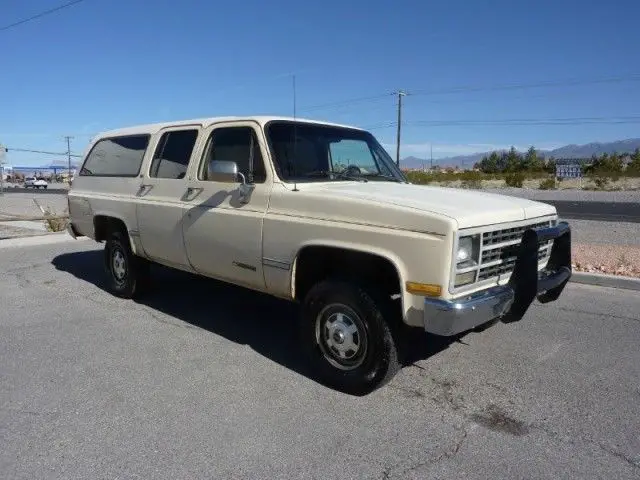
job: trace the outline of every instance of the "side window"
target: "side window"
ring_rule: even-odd
[[[237,163],[239,171],[244,174],[248,182],[263,183],[266,179],[266,173],[263,159],[255,131],[250,127],[227,127],[215,129],[209,139],[201,167],[199,176],[200,180],[206,180],[207,164],[212,161],[233,161]]]
[[[84,163],[79,173],[80,176],[110,176],[133,177],[137,176],[140,170],[144,155],[149,143],[150,135],[130,135],[99,140],[92,149]]]
[[[198,130],[182,130],[166,132],[162,136],[154,154],[150,169],[149,176],[158,178],[179,179],[184,178],[198,134]]]
[[[338,172],[342,171],[347,167],[351,165],[359,167],[363,174],[380,173],[378,165],[371,151],[367,142],[359,140],[344,139],[339,141],[330,143],[330,152],[334,171]]]

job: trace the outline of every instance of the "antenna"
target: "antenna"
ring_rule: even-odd
[[[293,133],[294,137],[293,154],[294,183],[294,187],[293,191],[299,191],[297,188],[297,181],[295,181],[296,171],[297,151],[297,131],[296,108],[296,78],[295,73],[292,76],[292,82],[293,104],[293,118],[294,124]]]
[[[295,74],[292,74],[292,83],[293,103],[293,115],[294,121],[296,118],[296,78]]]

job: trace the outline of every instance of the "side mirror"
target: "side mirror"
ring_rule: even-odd
[[[238,169],[237,163],[232,161],[209,161],[207,168],[207,179],[211,181],[216,181],[220,182],[233,183],[237,182],[239,176],[241,179],[241,183],[246,185],[246,178]]]

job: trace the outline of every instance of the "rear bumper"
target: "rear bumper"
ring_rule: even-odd
[[[83,235],[77,232],[75,228],[71,222],[70,221],[67,225],[66,229],[69,234],[72,238],[76,239],[79,237],[83,236]]]
[[[424,327],[427,332],[444,336],[452,336],[475,328],[499,317],[506,322],[513,322],[521,319],[536,298],[542,303],[554,301],[559,297],[571,276],[571,231],[567,222],[561,222],[553,227],[527,230],[523,235],[516,261],[515,267],[508,284],[491,288],[459,299],[447,300],[426,298],[424,304]],[[546,268],[538,272],[538,243],[553,240],[552,250]]]

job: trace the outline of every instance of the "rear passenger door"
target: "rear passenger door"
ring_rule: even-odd
[[[174,267],[191,270],[184,246],[182,227],[183,212],[187,185],[187,170],[192,156],[196,150],[201,128],[199,124],[164,129],[160,133],[148,171],[144,172],[141,184],[137,194],[137,211],[138,229],[142,246],[147,256],[159,263]]]

